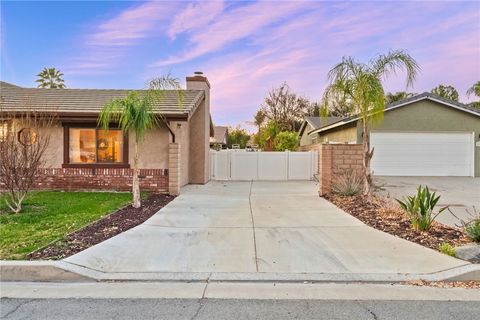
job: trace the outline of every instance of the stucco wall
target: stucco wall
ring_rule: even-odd
[[[372,131],[386,131],[435,132],[474,132],[475,142],[480,141],[480,117],[444,105],[430,100],[424,100],[409,105],[385,112],[383,120],[372,127]],[[480,176],[480,147],[475,147],[475,176]],[[357,142],[362,143],[362,123],[358,121],[357,128]]]
[[[139,145],[139,167],[146,169],[168,169],[168,145],[170,141],[170,135],[168,129],[164,127],[159,127],[148,131]],[[133,167],[135,146],[135,134],[130,131],[129,138],[129,164]]]
[[[46,167],[59,168],[63,165],[63,142],[64,144],[63,130],[64,130],[60,123],[56,123],[53,127],[47,128],[43,128],[39,130],[39,134],[45,134],[50,136],[48,145],[46,150],[44,154],[44,159],[46,163]]]
[[[175,133],[176,141],[179,145],[180,149],[180,186],[183,186],[189,183],[189,176],[190,142],[190,123],[186,121],[183,122],[171,122],[172,129]]]

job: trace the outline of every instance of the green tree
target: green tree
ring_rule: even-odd
[[[404,100],[411,97],[415,95],[414,93],[409,93],[405,91],[394,92],[396,93],[389,92],[387,93],[385,99],[386,97],[386,103],[388,104],[399,101]]]
[[[182,103],[182,93],[179,81],[167,75],[161,78],[157,78],[150,81],[147,90],[142,92],[132,91],[128,93],[126,97],[122,98],[114,99],[105,104],[99,116],[98,121],[99,126],[108,131],[111,124],[114,124],[125,133],[134,132],[135,136],[135,141],[132,190],[133,197],[132,206],[138,209],[141,205],[140,194],[138,161],[139,155],[139,146],[142,142],[146,132],[157,126],[160,126],[162,122],[166,123],[164,116],[155,112],[154,107],[159,104],[163,97],[165,90],[172,89],[177,92],[180,107]]]
[[[232,128],[228,130],[228,147],[231,148],[233,144],[237,144],[240,145],[240,148],[243,149],[245,148],[250,138],[250,136],[246,130],[241,128],[240,127],[240,126],[235,127],[237,128]]]
[[[471,86],[467,91],[467,96],[473,95],[480,98],[480,81],[478,81]],[[480,109],[480,101],[474,101],[469,104],[469,106],[475,107]]]
[[[55,70],[57,69],[53,68],[44,68],[41,72],[37,74],[38,79],[35,81],[38,83],[37,87],[40,88],[66,88],[63,78],[62,78],[64,74],[59,70]]]
[[[254,118],[254,124],[258,127],[258,131],[260,131],[261,126],[262,126],[266,119],[266,115],[264,111],[262,110],[258,110],[255,115]]]
[[[359,117],[362,123],[363,129],[363,158],[364,180],[364,194],[369,196],[371,192],[372,180],[370,163],[374,150],[370,148],[370,128],[373,123],[382,119],[385,105],[385,92],[383,87],[382,80],[399,70],[406,70],[406,84],[407,88],[413,84],[419,70],[418,64],[409,54],[402,50],[394,50],[385,55],[380,55],[371,60],[367,63],[358,62],[353,57],[344,57],[341,62],[334,66],[328,73],[329,84],[325,90],[323,100],[326,105],[332,100],[330,97],[341,94],[345,94],[354,111]]]
[[[257,142],[262,149],[269,149],[268,143],[270,143],[272,147],[274,142],[277,135],[281,132],[280,127],[275,121],[269,120],[261,129],[258,134],[258,140]]]
[[[431,93],[435,94],[443,98],[451,100],[457,102],[459,101],[459,94],[458,92],[453,86],[441,84],[431,90]]]
[[[297,149],[299,142],[299,137],[297,133],[296,132],[288,131],[285,131],[278,133],[276,137],[275,136],[274,149],[277,151],[283,151],[287,150],[292,151],[298,150]]]

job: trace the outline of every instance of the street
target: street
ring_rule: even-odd
[[[83,319],[173,319],[211,319],[315,319],[410,319],[434,320],[447,319],[477,319],[480,312],[480,303],[475,301],[471,302],[449,301],[393,301],[317,300],[255,300],[233,299],[2,299],[1,306],[1,319],[39,319],[52,320]]]

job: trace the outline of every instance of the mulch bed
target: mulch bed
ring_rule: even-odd
[[[346,212],[357,218],[366,224],[374,228],[435,250],[439,250],[439,246],[443,243],[447,243],[453,246],[463,245],[472,242],[462,230],[444,225],[440,223],[434,222],[430,230],[424,232],[413,229],[410,221],[400,208],[383,198],[374,196],[370,197],[360,196],[345,197],[334,195],[327,195],[325,198]]]
[[[457,288],[476,289],[480,289],[480,281],[430,281],[419,280],[415,281],[409,281],[404,284],[416,286],[426,286],[438,288]]]
[[[161,194],[152,194],[143,200],[141,208],[134,208],[130,205],[123,208],[79,230],[68,235],[63,239],[53,243],[43,248],[31,253],[26,257],[30,260],[62,259],[77,253],[134,227],[144,222],[172,200],[173,196]]]

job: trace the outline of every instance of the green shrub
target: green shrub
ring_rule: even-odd
[[[337,176],[332,182],[332,193],[337,194],[343,196],[354,196],[360,194],[363,190],[363,175],[355,170],[348,170],[343,173]]]
[[[288,131],[279,132],[275,139],[275,150],[278,151],[284,151],[286,150],[293,151],[297,150],[299,143],[299,137],[297,133],[295,132]]]
[[[447,255],[454,257],[456,256],[456,252],[454,247],[448,243],[444,242],[439,247],[440,252],[441,252]]]
[[[434,213],[434,208],[438,202],[441,196],[437,196],[435,192],[431,193],[427,186],[423,187],[420,185],[417,189],[417,194],[413,196],[409,196],[403,201],[396,199],[402,208],[408,213],[413,226],[416,230],[425,231],[429,230],[433,222],[437,216],[448,207],[444,207],[439,210],[438,213]]]
[[[465,220],[459,218],[449,209],[450,213],[455,217],[460,220],[461,224],[456,226],[463,228],[469,238],[476,242],[480,242],[480,212],[477,212],[476,208],[474,206],[472,212],[471,212],[467,209],[465,210],[466,212],[469,216],[469,218]]]

